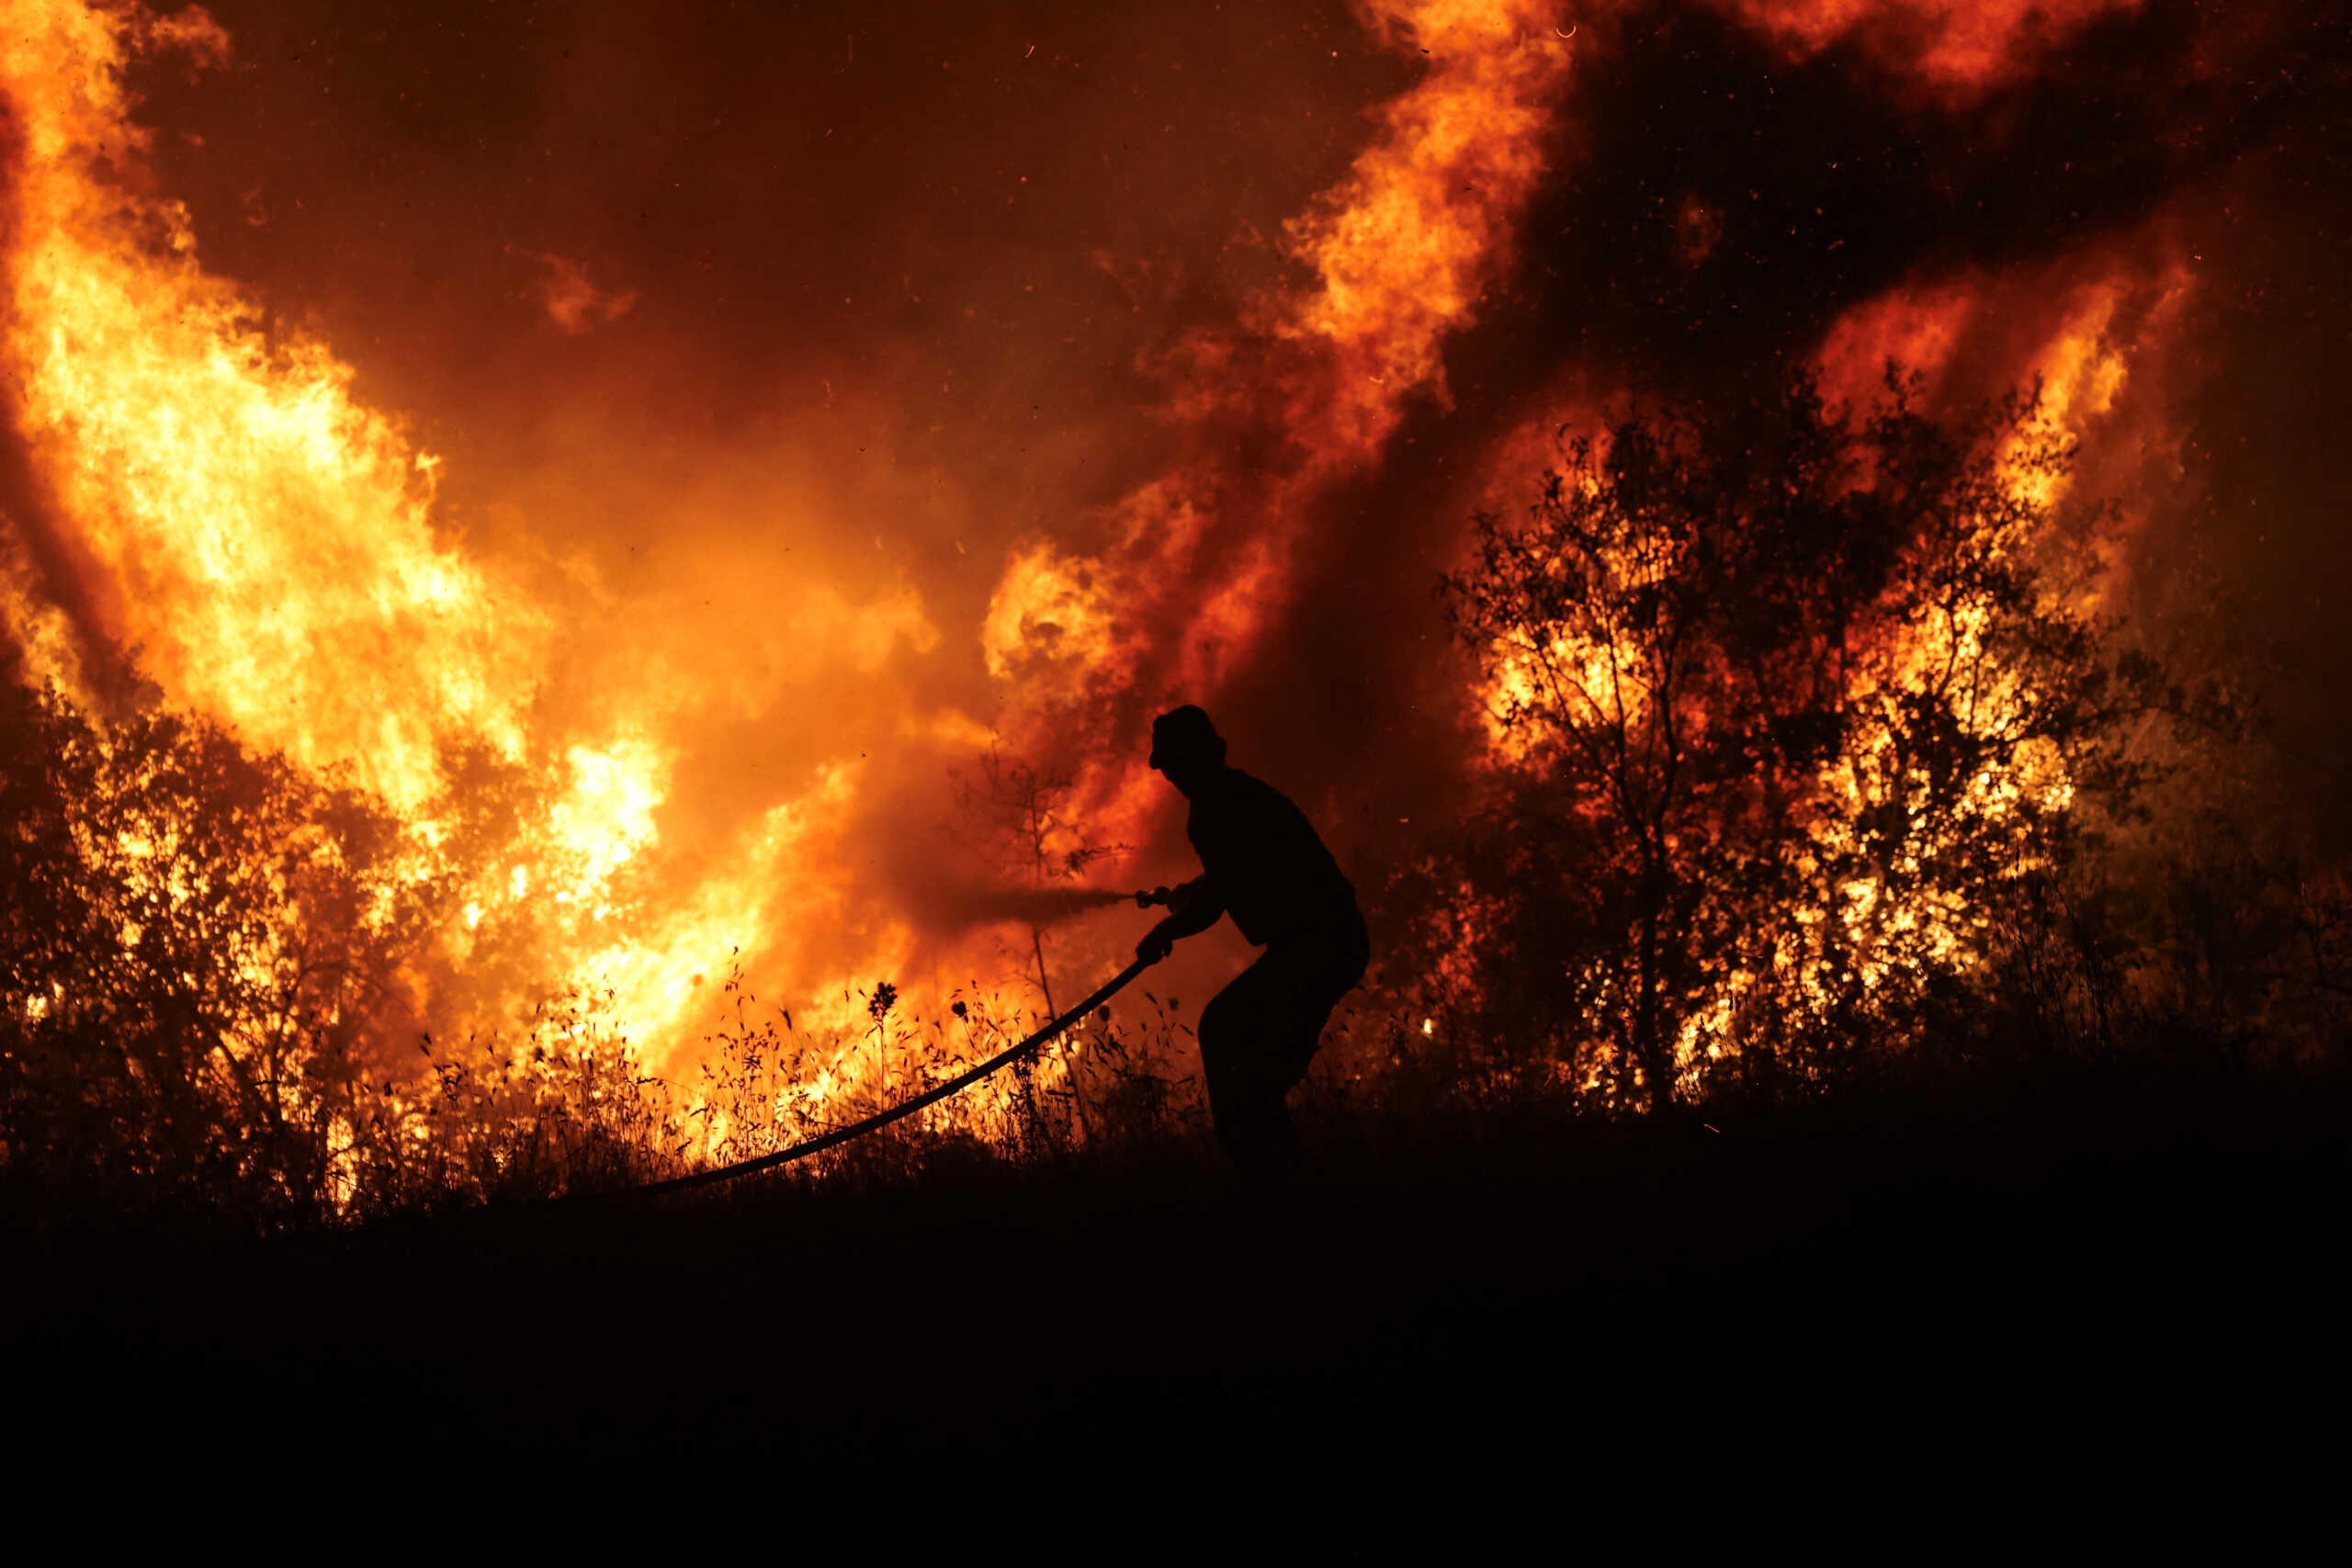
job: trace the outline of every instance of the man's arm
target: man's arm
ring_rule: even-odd
[[[1225,901],[1206,874],[1175,888],[1169,901],[1171,912],[1147,933],[1136,948],[1137,956],[1154,964],[1169,954],[1176,940],[1207,931],[1226,913]]]

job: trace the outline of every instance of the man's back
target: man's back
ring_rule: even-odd
[[[1250,774],[1228,766],[1214,784],[1193,796],[1187,835],[1238,929],[1254,944],[1339,939],[1362,927],[1353,889],[1302,811],[1278,790]]]

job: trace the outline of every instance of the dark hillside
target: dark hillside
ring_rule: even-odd
[[[480,1464],[756,1461],[799,1488],[838,1470],[909,1482],[1001,1472],[973,1461],[1036,1460],[1044,1472],[1180,1489],[1203,1468],[1300,1485],[1317,1477],[1564,1475],[1658,1462],[1662,1484],[1692,1465],[1818,1467],[1823,1484],[1953,1462],[2014,1470],[2174,1464],[2298,1445],[2295,1409],[2334,1404],[2342,1376],[2348,1091],[2342,1084],[2096,1073],[2034,1081],[1858,1090],[1831,1103],[1657,1121],[1441,1127],[1324,1123],[1317,1174],[1277,1201],[1251,1198],[1187,1155],[1046,1172],[985,1168],[913,1187],[723,1190],[666,1203],[482,1212],[256,1245],[52,1243],[18,1250],[6,1311],[19,1429],[50,1433],[58,1451],[182,1470],[198,1454],[240,1468],[429,1477]]]

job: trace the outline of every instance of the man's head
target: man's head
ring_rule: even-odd
[[[1164,713],[1154,721],[1149,763],[1181,788],[1223,766],[1227,748],[1206,713],[1197,705],[1186,705]]]

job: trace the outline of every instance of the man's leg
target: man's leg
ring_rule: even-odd
[[[1216,997],[1204,1011],[1199,1034],[1212,1113],[1220,1141],[1236,1165],[1254,1174],[1276,1175],[1295,1161],[1295,1135],[1286,1102],[1287,1094],[1306,1075],[1336,998],[1324,964],[1271,949]]]
[[[1269,955],[1261,958],[1216,996],[1204,1010],[1198,1032],[1205,1082],[1216,1132],[1229,1158],[1247,1173],[1259,1174],[1285,1162],[1293,1145],[1284,1096],[1290,1084],[1279,1078],[1266,1033],[1280,1001],[1276,977],[1269,969]]]

